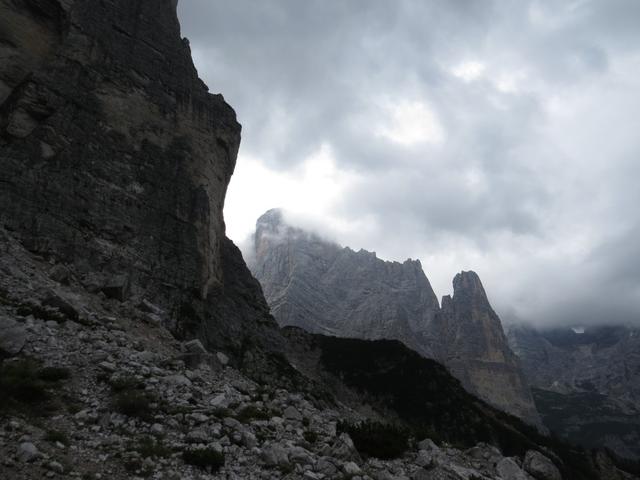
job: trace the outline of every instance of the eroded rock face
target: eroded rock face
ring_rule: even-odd
[[[251,266],[253,273],[262,284],[264,293],[274,315],[281,326],[296,326],[312,333],[366,339],[397,339],[426,356],[433,356],[429,346],[433,343],[428,337],[430,325],[439,308],[437,299],[418,261],[407,260],[403,263],[382,261],[373,253],[362,250],[357,252],[340,246],[285,223],[279,210],[270,210],[258,219],[255,237],[256,254]]]
[[[152,299],[169,312],[170,328],[181,336],[199,335],[212,342],[228,341],[238,343],[261,322],[273,326],[257,283],[250,276],[239,253],[226,237],[222,211],[227,185],[233,172],[240,139],[240,127],[233,111],[220,95],[211,95],[193,67],[188,41],[181,38],[174,0],[112,0],[101,2],[86,0],[0,0],[0,38],[0,221],[31,251],[68,266],[85,285],[121,301],[143,297]],[[214,319],[206,326],[204,319]]]
[[[454,297],[444,297],[441,308],[419,261],[386,262],[377,258],[375,254],[362,250],[355,252],[288,224],[278,209],[268,211],[258,219],[255,236],[255,255],[250,267],[261,284],[273,314],[281,326],[296,326],[313,333],[365,339],[397,339],[424,356],[444,363],[468,390],[495,406],[535,424],[539,421],[528,386],[524,381],[517,358],[509,348],[499,319],[491,307],[478,276],[472,272],[463,272],[454,278]]]
[[[455,276],[453,283],[454,293],[452,297],[448,296],[443,297],[441,310],[434,324],[435,337],[442,339],[443,349],[440,353],[443,361],[467,389],[496,406],[536,424],[540,423],[532,397],[517,357],[509,347],[499,317],[492,308],[479,278],[475,272],[461,272]]]

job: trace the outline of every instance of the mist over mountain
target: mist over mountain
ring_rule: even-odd
[[[615,324],[640,321],[639,264],[640,192],[634,181],[640,176],[638,58],[640,34],[634,21],[640,14],[636,0],[559,2],[552,0],[445,2],[410,0],[337,3],[282,0],[257,6],[252,1],[188,0],[178,5],[184,33],[190,38],[196,64],[204,80],[220,87],[243,119],[245,135],[238,168],[225,203],[229,236],[237,242],[252,233],[256,218],[274,204],[315,219],[342,245],[374,251],[387,260],[419,259],[428,270],[430,282],[439,297],[450,292],[451,273],[462,269],[478,271],[504,323],[520,321],[540,326]]]

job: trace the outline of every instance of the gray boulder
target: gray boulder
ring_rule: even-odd
[[[23,325],[8,317],[4,316],[0,316],[0,357],[11,357],[20,353],[24,346],[26,341],[26,331]]]
[[[17,456],[20,461],[25,462],[29,462],[33,461],[41,456],[41,454],[38,449],[33,443],[28,442],[24,442],[19,445],[17,452]]]
[[[503,459],[497,464],[496,469],[498,474],[501,479],[506,480],[532,480],[530,476],[515,462],[513,458],[508,457]]]
[[[562,477],[558,469],[550,459],[539,452],[532,450],[526,452],[523,464],[524,469],[536,479],[539,480],[561,480]]]

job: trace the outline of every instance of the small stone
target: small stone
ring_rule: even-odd
[[[200,429],[194,429],[187,433],[186,438],[187,443],[205,443],[209,440],[210,436],[204,430]]]
[[[115,372],[117,369],[116,365],[113,363],[105,361],[99,363],[99,367],[104,370],[111,373]]]
[[[360,467],[354,462],[348,462],[343,465],[343,469],[346,475],[356,475],[360,473],[361,471]]]
[[[228,365],[229,361],[229,357],[225,354],[221,352],[217,352],[216,355],[220,364],[224,366]]]
[[[130,286],[129,276],[125,274],[118,274],[120,275],[115,275],[109,278],[101,290],[108,298],[114,299],[123,302],[128,298]]]
[[[55,152],[52,147],[52,146],[45,142],[40,142],[41,155],[43,159],[49,159],[55,156]]]
[[[524,470],[533,476],[536,480],[562,480],[561,474],[556,466],[550,459],[539,452],[532,450],[526,452],[523,464]]]
[[[65,284],[65,285],[69,283],[70,275],[70,271],[65,265],[61,264],[56,264],[49,272],[49,277],[53,280],[59,283]]]
[[[47,463],[47,468],[50,470],[59,474],[63,474],[64,472],[64,467],[58,462],[54,461]]]
[[[419,466],[428,469],[434,465],[434,458],[432,453],[428,451],[424,450],[420,450],[416,459],[415,463]]]
[[[292,406],[288,406],[284,411],[284,418],[289,420],[302,421],[303,418],[301,414],[296,408]]]
[[[496,468],[498,475],[504,480],[530,480],[530,478],[518,465],[512,458],[507,457],[502,459],[497,465]]]
[[[205,349],[200,340],[194,339],[183,344],[183,351],[194,354],[203,354],[207,353],[206,349]]]
[[[164,428],[161,424],[157,423],[155,423],[151,426],[150,430],[151,434],[158,437],[164,435]]]
[[[209,419],[210,418],[206,415],[201,413],[196,412],[196,413],[191,414],[190,417],[194,422],[199,423],[203,423],[208,421]]]
[[[419,450],[434,451],[439,451],[440,449],[431,439],[427,438],[418,443],[418,446]]]
[[[40,452],[34,444],[30,442],[24,442],[19,445],[18,449],[17,454],[18,459],[23,462],[30,462],[34,460],[40,456]]]
[[[0,316],[0,357],[12,357],[18,355],[25,345],[27,333],[23,325],[11,318],[4,316]]]
[[[176,375],[171,375],[163,378],[165,381],[175,386],[191,386],[191,381],[185,376],[181,374],[174,374]]]

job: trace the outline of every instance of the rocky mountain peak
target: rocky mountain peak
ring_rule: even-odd
[[[453,299],[458,303],[469,303],[486,306],[489,305],[487,296],[479,276],[473,271],[463,271],[455,275],[453,282]]]
[[[263,231],[275,232],[278,228],[284,224],[282,209],[274,208],[267,211],[257,219],[256,224],[256,233]]]
[[[517,359],[508,347],[499,318],[492,309],[478,275],[471,271],[458,273],[453,281],[454,295],[444,297],[440,306],[419,261],[409,259],[401,263],[381,260],[372,252],[343,248],[283,222],[281,211],[271,210],[258,219],[256,231],[256,256],[252,271],[261,284],[276,319],[281,326],[297,326],[313,333],[368,339],[397,339],[425,357],[437,359],[447,365],[468,390],[495,405],[535,423],[538,421],[531,396],[523,382]]]
[[[369,339],[387,338],[398,339],[425,353],[432,343],[424,337],[439,306],[429,282],[417,261],[389,262],[379,259],[375,253],[361,249],[357,251],[323,239],[317,235],[286,223],[280,210],[270,210],[257,220],[255,239],[255,258],[251,266],[253,273],[260,282],[273,314],[282,326],[298,326],[310,332]]]

